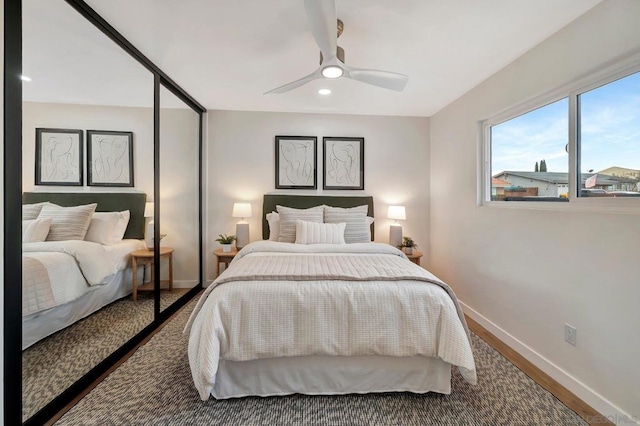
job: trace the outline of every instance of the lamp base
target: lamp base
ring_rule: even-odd
[[[236,228],[236,246],[238,250],[239,250],[245,246],[250,243],[249,234],[249,223],[241,221],[237,223]]]
[[[395,247],[397,247],[401,246],[402,242],[402,226],[398,224],[393,224],[390,226],[389,243],[389,244]]]

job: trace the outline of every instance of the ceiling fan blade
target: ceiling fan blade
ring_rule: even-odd
[[[316,42],[320,49],[325,60],[336,56],[337,44],[337,16],[335,0],[305,0],[305,7],[310,28]]]
[[[403,74],[379,70],[363,69],[345,66],[345,72],[344,77],[372,85],[400,92],[402,92],[408,83],[409,77]]]
[[[265,93],[263,94],[278,94],[287,92],[296,88],[304,85],[316,79],[322,78],[319,68],[317,70],[310,74],[298,80],[291,82],[279,87]]]

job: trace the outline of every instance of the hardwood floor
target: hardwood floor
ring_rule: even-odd
[[[478,323],[469,317],[465,315],[467,323],[470,329],[512,363],[528,376],[545,389],[552,394],[591,425],[615,425],[606,418],[606,417],[599,413],[571,392],[518,353],[504,343]]]

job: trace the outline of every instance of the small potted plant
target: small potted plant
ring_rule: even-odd
[[[236,236],[233,235],[219,234],[219,237],[215,240],[222,245],[222,248],[223,252],[230,252],[231,250],[232,243],[236,240]]]
[[[408,237],[403,237],[403,241],[400,247],[399,248],[403,250],[405,254],[409,255],[413,254],[413,249],[418,247],[417,245],[412,238],[407,236]]]

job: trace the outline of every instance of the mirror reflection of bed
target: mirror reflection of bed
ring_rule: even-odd
[[[131,301],[133,274],[130,259],[130,252],[144,248],[144,209],[146,193],[66,193],[24,192],[23,220],[31,226],[49,228],[37,230],[41,235],[25,233],[23,247],[23,320],[22,324],[23,366],[23,413],[26,418],[43,406],[152,321],[153,317],[153,298],[151,294],[140,298],[136,303]],[[71,240],[73,232],[82,232],[74,225],[88,216],[90,220],[84,240]],[[137,277],[142,280],[144,271],[139,268]]]

